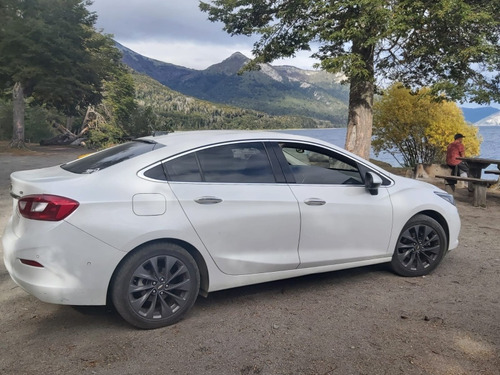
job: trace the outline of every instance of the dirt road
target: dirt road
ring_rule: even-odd
[[[386,266],[377,266],[310,276],[213,293],[207,298],[200,297],[189,315],[176,325],[152,331],[140,331],[129,326],[111,309],[103,307],[76,308],[46,304],[35,299],[16,286],[0,261],[0,375],[41,374],[228,374],[325,375],[376,374],[489,375],[500,374],[500,193],[488,194],[488,209],[474,208],[465,188],[457,192],[457,203],[462,219],[461,243],[458,249],[448,254],[438,269],[426,278],[401,278],[391,273]],[[54,148],[19,154],[0,153],[0,234],[12,211],[8,177],[11,171],[59,164],[75,158],[82,150]]]

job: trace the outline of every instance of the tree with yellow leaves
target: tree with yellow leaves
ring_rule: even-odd
[[[467,123],[460,108],[454,103],[445,100],[437,101],[430,96],[430,89],[424,88],[415,93],[404,87],[400,83],[396,83],[386,90],[374,106],[374,123],[373,130],[374,138],[372,145],[376,156],[382,151],[390,153],[401,166],[413,167],[420,163],[428,164],[437,163],[444,163],[447,145],[452,142],[455,134],[460,133],[465,135],[464,143],[467,156],[474,156],[479,155],[481,139],[478,135],[478,128]]]

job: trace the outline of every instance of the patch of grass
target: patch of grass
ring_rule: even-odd
[[[10,147],[9,145],[10,141],[0,141],[0,154],[17,155],[32,155],[36,153],[30,146],[28,143],[25,148]]]

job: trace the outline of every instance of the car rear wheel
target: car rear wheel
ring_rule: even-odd
[[[200,283],[199,269],[193,257],[180,246],[170,243],[154,243],[145,246],[129,256],[119,267],[113,280],[111,290],[111,297],[114,305],[119,314],[129,323],[139,328],[146,329],[152,329],[173,324],[180,320],[190,309],[196,300],[199,291]]]
[[[395,273],[404,276],[420,276],[428,274],[437,267],[446,252],[447,246],[447,241],[445,233],[442,227],[436,220],[424,215],[415,215],[404,227],[400,235],[392,258],[391,265]]]

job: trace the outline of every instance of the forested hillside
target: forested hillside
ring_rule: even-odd
[[[173,130],[216,129],[226,129],[230,128],[243,129],[271,129],[294,128],[307,128],[330,127],[331,122],[316,120],[310,118],[297,116],[273,116],[259,112],[220,104],[216,104],[186,96],[170,89],[149,77],[138,73],[133,73],[135,85],[137,104],[143,108],[149,108],[161,118],[159,122],[163,124],[159,130],[163,130],[166,125]]]

